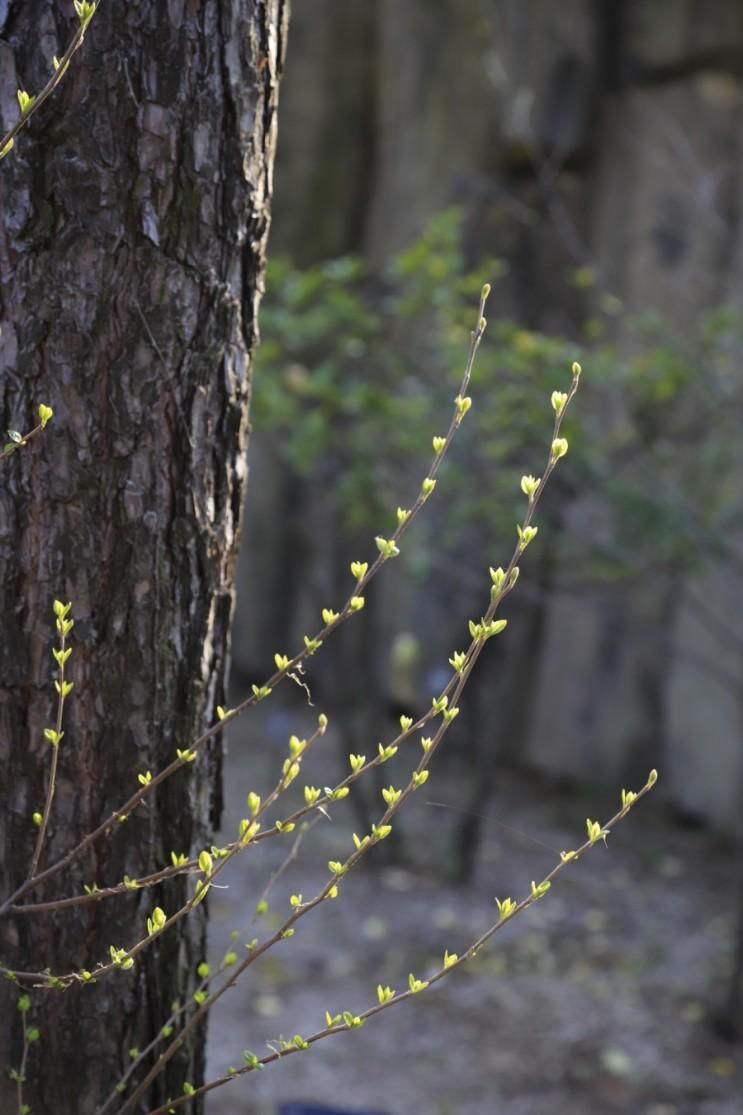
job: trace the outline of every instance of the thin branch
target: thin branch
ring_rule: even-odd
[[[466,412],[460,409],[460,401],[465,399],[475,359],[487,324],[483,314],[490,287],[487,283],[481,293],[477,327],[470,333],[470,342],[465,368],[447,434],[438,440],[434,458],[413,505],[388,539],[382,539],[387,545],[370,565],[362,563],[354,588],[339,612],[319,630],[313,638],[305,635],[305,648],[291,659],[275,656],[282,663],[263,686],[254,686],[252,694],[191,743],[181,756],[191,756],[232,721],[270,694],[282,680],[293,673],[318,650],[327,636],[363,607],[363,593],[385,562],[399,552],[397,544],[422,508],[435,488],[438,471]],[[0,904],[0,916],[7,914],[23,895],[36,886],[57,874],[71,864],[102,836],[115,827],[141,803],[145,797],[192,758],[179,756],[144,785],[65,855],[32,880],[28,880]]]
[[[55,66],[52,76],[37,96],[28,100],[25,108],[20,95],[21,116],[0,140],[0,159],[4,158],[14,147],[15,137],[29,122],[41,106],[54,91],[60,83],[72,58],[82,45],[86,31],[102,0],[95,0],[91,3],[75,1],[75,7],[79,21],[79,25],[71,41],[61,59],[54,59]]]
[[[516,583],[518,576],[517,562],[536,533],[531,524],[540,499],[558,460],[567,452],[568,443],[558,437],[564,416],[578,388],[581,368],[574,363],[571,388],[567,394],[554,393],[552,399],[555,415],[551,444],[543,476],[537,481],[532,478],[523,478],[532,482],[524,490],[528,497],[528,506],[522,524],[517,527],[517,542],[506,570],[491,570],[492,585],[488,609],[479,624],[470,623],[471,643],[464,654],[451,660],[456,670],[443,695],[433,701],[433,715],[442,717],[441,724],[433,737],[424,741],[423,755],[406,788],[396,794],[371,834],[360,840],[355,836],[356,850],[344,862],[331,865],[331,876],[318,894],[306,903],[300,901],[272,936],[252,950],[218,990],[212,993],[191,1017],[181,1032],[159,1057],[158,1061],[120,1108],[118,1115],[123,1115],[141,1098],[169,1060],[174,1056],[188,1035],[228,989],[235,986],[245,970],[278,942],[293,934],[295,923],[324,901],[337,897],[340,880],[354,867],[373,845],[386,837],[391,830],[390,822],[405,802],[427,780],[429,764],[458,712],[457,702],[488,638],[501,628],[492,629],[497,609]],[[458,409],[461,415],[469,409],[459,395]],[[388,747],[387,759],[393,756],[397,747]],[[411,730],[411,724],[405,724],[402,731]],[[380,746],[380,760],[386,750]]]
[[[51,732],[47,729],[45,733],[52,747],[52,752],[49,779],[44,807],[39,826],[39,830],[28,876],[29,883],[36,877],[56,788],[56,778],[60,745],[63,735],[62,729],[65,700],[73,685],[65,681],[65,665],[70,653],[66,648],[66,637],[74,622],[66,618],[70,606],[55,601],[56,626],[60,637],[60,648],[54,650],[54,656],[58,666],[58,674],[55,686],[57,693],[57,711],[55,728]]]
[[[588,821],[589,837],[577,850],[561,853],[561,859],[539,885],[532,884],[531,893],[516,903],[506,900],[499,905],[505,912],[478,938],[467,949],[461,956],[446,954],[444,964],[428,980],[410,982],[416,987],[378,1003],[357,1015],[349,1015],[349,1021],[339,1019],[307,1038],[285,1043],[281,1049],[273,1051],[263,1058],[249,1058],[250,1063],[166,1103],[148,1111],[147,1115],[162,1115],[235,1079],[288,1055],[302,1051],[326,1037],[360,1027],[369,1019],[395,1006],[428,989],[473,958],[486,943],[508,923],[542,898],[555,878],[571,863],[575,862],[599,841],[604,841],[635,804],[648,793],[657,780],[657,772],[651,771],[648,781],[636,794],[623,794],[623,807],[604,825]],[[124,1115],[128,1102],[120,1110],[119,1115]]]
[[[153,1039],[136,1057],[116,1085],[101,1107],[97,1110],[96,1115],[103,1115],[112,1103],[121,1097],[128,1081],[137,1069],[154,1049],[169,1036],[168,1032],[191,1005],[189,1001],[174,1010]],[[258,906],[266,900],[272,888],[288,867],[296,858],[302,841],[311,828],[321,819],[319,814],[310,822],[305,822],[301,827],[290,849],[282,863],[272,874],[258,901]],[[191,998],[198,1002],[196,996],[208,987],[211,977],[208,975],[199,982]],[[224,959],[218,969],[216,974],[223,972],[228,965]]]
[[[12,440],[4,444],[0,452],[0,461],[4,461],[9,458],[23,446],[25,446],[42,432],[51,416],[51,412],[50,408],[43,408],[48,413],[48,417],[42,418],[38,425],[31,429],[27,434],[17,436],[19,440],[15,440],[12,436],[12,431],[7,431]]]

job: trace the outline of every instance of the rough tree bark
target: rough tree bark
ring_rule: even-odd
[[[72,600],[75,619],[69,677],[74,681],[60,754],[57,798],[42,866],[57,858],[137,787],[137,772],[162,766],[213,718],[225,679],[234,568],[244,487],[251,368],[269,217],[279,80],[289,0],[104,0],[65,81],[0,166],[0,404],[3,427],[29,429],[40,401],[53,407],[55,418],[42,437],[6,462],[0,477],[1,640],[0,647],[0,900],[25,880],[35,836],[31,813],[42,808],[50,753],[42,729],[53,722],[53,598]],[[130,1048],[143,1046],[156,1034],[174,1000],[188,995],[204,951],[205,911],[202,905],[178,932],[163,935],[133,971],[80,990],[34,993],[32,1015],[43,1036],[31,1052],[25,1098],[36,1115],[92,1114],[126,1067]],[[203,848],[219,810],[219,749],[214,747],[163,786],[112,838],[104,838],[72,869],[27,897],[37,901],[151,871],[176,853]],[[11,967],[68,971],[108,959],[108,946],[134,943],[155,903],[172,911],[192,886],[179,881],[157,893],[143,892],[50,915],[0,918],[0,962]],[[76,27],[74,8],[41,0],[0,2],[0,113],[5,126],[16,117],[15,89],[39,90]],[[16,1111],[7,1069],[20,1063],[18,991],[7,983],[0,987],[0,1112]],[[203,1034],[171,1062],[142,1111],[201,1078]]]

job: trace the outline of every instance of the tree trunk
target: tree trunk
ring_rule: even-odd
[[[4,462],[0,491],[2,641],[0,651],[0,901],[26,879],[37,830],[31,816],[43,807],[51,750],[42,733],[55,714],[52,600],[71,600],[75,621],[68,675],[76,686],[68,702],[55,801],[41,867],[56,860],[137,789],[137,772],[160,769],[214,718],[225,680],[234,569],[246,472],[250,374],[269,220],[278,86],[289,0],[130,0],[126,5],[104,0],[58,92],[46,103],[0,167],[0,402],[4,427],[29,430],[40,402],[53,407],[55,417],[42,436]],[[205,947],[205,903],[149,949],[130,972],[67,992],[34,991],[29,1019],[42,1033],[30,1050],[24,1098],[36,1115],[87,1115],[97,1109],[129,1063],[129,1049],[144,1047],[159,1031],[174,1000],[189,997]],[[103,836],[75,865],[21,901],[39,901],[144,874],[170,862],[170,854],[202,849],[220,812],[220,749],[214,743],[146,800],[113,837]],[[0,918],[0,965],[65,972],[108,960],[109,945],[129,946],[144,935],[146,918],[156,903],[173,912],[194,886],[181,877],[168,886],[50,914]],[[0,113],[6,127],[16,117],[15,89],[38,92],[75,30],[75,13],[40,0],[12,0],[0,7]],[[0,1112],[16,1112],[16,1091],[6,1072],[22,1060],[18,989],[3,980],[0,990]],[[204,1033],[171,1061],[142,1111],[202,1078]]]

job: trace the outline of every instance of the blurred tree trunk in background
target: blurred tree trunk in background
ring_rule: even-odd
[[[35,836],[31,813],[42,808],[50,753],[41,731],[53,721],[53,599],[72,600],[75,623],[68,676],[76,683],[66,716],[55,807],[42,865],[55,861],[137,788],[137,771],[161,768],[214,718],[225,679],[235,563],[245,485],[250,379],[271,201],[277,94],[288,12],[286,0],[205,0],[200,5],[134,0],[102,4],[61,87],[22,135],[0,169],[0,392],[4,427],[29,430],[40,402],[54,408],[54,419],[41,438],[5,462],[0,499],[3,636],[0,673],[0,895],[7,895],[26,878]],[[128,1065],[128,1049],[144,1047],[159,1030],[174,1000],[189,997],[204,950],[206,909],[202,904],[177,933],[166,933],[131,972],[67,994],[35,993],[31,1017],[42,1033],[29,1058],[26,1097],[36,1115],[90,1115]],[[80,892],[83,885],[143,875],[206,843],[219,814],[220,751],[216,742],[188,769],[172,778],[115,835],[100,841],[69,871],[33,894],[35,900]],[[109,945],[130,945],[142,935],[147,914],[157,902],[170,912],[185,899],[183,878],[155,894],[150,891],[57,914],[0,921],[0,957],[6,966],[65,971],[107,960]],[[0,6],[0,111],[5,128],[16,117],[16,88],[38,92],[76,28],[74,12],[34,0]],[[18,992],[5,981],[0,987],[0,1111],[16,1110],[6,1069],[21,1062]],[[149,1099],[148,1108],[201,1078],[204,1048],[200,1037],[170,1063]]]
[[[465,209],[465,247],[473,263],[483,255],[501,256],[509,270],[491,298],[490,318],[513,317],[527,328],[583,338],[586,322],[614,319],[620,345],[624,314],[657,309],[681,336],[688,336],[705,310],[740,298],[743,250],[738,211],[743,189],[743,167],[737,154],[743,98],[743,7],[735,0],[696,4],[683,0],[565,0],[472,0],[347,2],[295,0],[294,31],[297,50],[284,92],[273,248],[305,261],[359,251],[378,269],[419,234],[433,215],[452,203]],[[503,744],[548,772],[613,781],[662,764],[665,785],[685,810],[731,827],[738,823],[742,720],[736,694],[716,691],[683,651],[701,645],[707,658],[731,653],[712,640],[686,599],[687,581],[651,569],[642,585],[605,587],[599,597],[543,589],[508,606],[523,611],[531,639],[510,633],[509,655],[494,684],[523,710],[519,740]],[[444,662],[469,601],[453,614],[450,589],[441,592],[450,605],[430,617],[429,655]],[[585,530],[600,494],[561,495],[552,489],[546,507],[559,505],[566,530]],[[737,587],[701,570],[692,587],[724,617],[737,607]],[[420,617],[419,601],[409,592],[406,613],[393,589],[385,588],[391,603],[372,654],[385,655],[391,630]],[[265,601],[249,599],[245,607],[265,617]],[[558,562],[552,573],[555,585],[571,576]],[[262,583],[253,563],[243,580]],[[269,567],[274,558],[268,550],[255,560]],[[730,668],[743,674],[743,650]],[[486,344],[481,361],[498,359]],[[700,762],[699,738],[707,747]]]

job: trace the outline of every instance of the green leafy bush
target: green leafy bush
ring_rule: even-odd
[[[477,524],[479,546],[492,547],[513,520],[518,479],[538,448],[539,401],[551,388],[555,369],[579,360],[590,365],[578,440],[568,419],[565,430],[573,445],[570,480],[564,483],[558,515],[572,498],[600,492],[603,528],[589,538],[556,532],[549,545],[565,549],[573,570],[588,578],[616,578],[646,567],[651,552],[658,570],[668,563],[693,564],[721,543],[741,517],[734,481],[739,439],[734,411],[742,396],[738,365],[743,348],[743,316],[724,307],[702,318],[690,337],[680,337],[655,314],[623,315],[616,298],[596,298],[599,309],[574,337],[549,336],[497,317],[498,289],[496,284],[490,348],[473,378],[479,401],[470,426],[471,436],[458,442],[447,462],[447,493],[436,531],[436,547],[455,546],[465,524]],[[419,471],[425,454],[418,431],[433,425],[453,387],[455,363],[467,335],[466,309],[487,274],[508,275],[494,259],[471,271],[463,254],[460,211],[449,209],[436,218],[420,239],[394,259],[382,278],[373,276],[360,258],[346,257],[299,271],[284,257],[269,264],[254,401],[255,426],[271,450],[296,477],[335,478],[327,490],[349,530],[376,522],[407,474]],[[591,274],[580,272],[574,281],[590,290]]]

